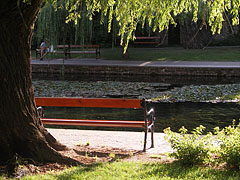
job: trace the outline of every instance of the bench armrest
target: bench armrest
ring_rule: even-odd
[[[41,118],[45,117],[44,116],[44,114],[43,107],[39,106],[40,107],[37,107],[38,114],[40,117]]]
[[[148,119],[151,123],[150,126],[154,126],[155,118],[155,112],[153,108],[152,107],[149,111],[148,110],[146,114],[148,118]]]

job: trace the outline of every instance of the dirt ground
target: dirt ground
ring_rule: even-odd
[[[78,161],[84,165],[93,165],[97,163],[103,163],[112,162],[117,160],[134,162],[139,161],[145,163],[169,163],[174,160],[168,158],[165,154],[152,155],[148,153],[136,150],[129,150],[120,148],[106,147],[107,146],[99,147],[93,147],[86,145],[77,145],[65,151],[59,152],[64,155],[72,158]],[[20,178],[32,174],[36,174],[47,173],[51,171],[61,171],[68,167],[64,164],[52,163],[39,165],[35,165],[27,163],[19,166],[16,173],[12,177],[16,178]],[[7,166],[0,166],[0,176],[7,173]]]
[[[61,143],[67,146],[72,148],[76,145],[84,145],[88,144],[92,147],[104,147],[104,146],[108,147],[124,149],[129,150],[134,150],[141,151],[143,150],[144,132],[117,131],[90,130],[65,129],[57,129],[49,128],[48,131]],[[151,145],[151,133],[148,133],[146,148],[147,147],[146,153],[150,154],[163,154],[167,152],[172,152],[172,149],[170,145],[164,138],[164,133],[154,132],[154,148],[149,148]]]
[[[92,147],[84,145],[82,146],[75,146],[74,148],[67,151],[61,153],[63,154],[74,159],[75,159],[84,164],[92,164],[100,162],[109,162],[117,160],[128,161],[140,161],[145,163],[154,162],[165,162],[169,160],[165,154],[160,154],[152,155],[148,153],[140,151],[134,150],[130,150],[119,148],[105,147],[107,146],[99,147]]]

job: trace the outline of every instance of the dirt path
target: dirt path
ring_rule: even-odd
[[[49,132],[58,140],[62,143],[70,147],[75,147],[73,146],[82,144],[83,145],[90,144],[91,147],[103,147],[103,146],[116,148],[120,148],[130,150],[136,150],[141,151],[143,148],[143,143],[144,133],[142,132],[134,132],[112,131],[107,131],[87,130],[83,130],[63,129],[48,129]],[[154,135],[155,147],[153,148],[149,148],[151,144],[151,142],[150,133],[148,133],[147,149],[147,153],[150,154],[162,154],[166,152],[170,152],[173,150],[172,149],[169,144],[165,139],[164,141],[164,134],[162,133],[155,133]]]

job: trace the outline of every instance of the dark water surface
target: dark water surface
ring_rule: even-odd
[[[59,81],[57,80],[74,81],[85,81],[89,82],[94,81],[94,82],[99,81],[110,81],[131,82],[145,82],[160,83],[164,83],[171,84],[173,87],[187,85],[206,85],[227,84],[240,84],[240,78],[238,77],[219,77],[197,76],[170,76],[144,75],[146,76],[138,75],[130,75],[124,74],[120,76],[118,75],[114,75],[92,74],[66,74],[63,76],[57,74],[34,73],[31,75],[33,76],[33,80],[52,80]]]

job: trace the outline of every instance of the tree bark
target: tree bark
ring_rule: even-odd
[[[73,163],[74,161],[60,155],[56,150],[62,150],[66,147],[56,141],[42,125],[36,109],[34,98],[34,90],[32,85],[30,55],[30,48],[32,32],[32,27],[35,20],[41,4],[41,0],[31,0],[31,4],[23,3],[22,1],[14,0],[4,0],[0,2],[0,84],[0,153],[0,163],[4,163],[6,162],[17,154],[24,158],[28,158],[38,162],[48,162]]]

